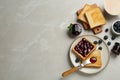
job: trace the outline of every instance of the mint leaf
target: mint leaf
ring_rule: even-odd
[[[73,24],[71,23],[68,27],[70,32],[72,32],[72,30]]]

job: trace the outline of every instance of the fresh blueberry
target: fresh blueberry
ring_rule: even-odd
[[[111,39],[111,40],[115,40],[116,38],[116,36],[112,36]]]
[[[98,42],[100,45],[102,43],[102,39],[101,38]]]
[[[80,62],[80,59],[78,58],[77,57],[75,61],[76,63]]]
[[[102,50],[102,47],[100,46],[97,48],[100,50]]]
[[[111,44],[111,42],[108,41],[107,44],[109,47]]]
[[[107,28],[106,27],[105,32],[108,32],[110,30]]]
[[[95,41],[92,43],[96,44],[99,42]]]
[[[107,40],[108,38],[108,36],[106,34],[104,37],[104,40]]]
[[[114,29],[117,33],[118,28],[117,30],[117,26],[114,26]]]

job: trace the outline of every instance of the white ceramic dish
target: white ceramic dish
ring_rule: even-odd
[[[116,15],[120,15],[120,3],[119,5],[120,0],[104,0],[104,8],[108,14],[115,16]]]
[[[92,74],[97,73],[104,69],[107,65],[109,61],[110,57],[110,53],[108,48],[105,42],[103,41],[100,45],[102,48],[101,52],[102,60],[102,67],[100,68],[85,68],[79,69],[79,71],[87,74]],[[101,39],[101,38],[98,37],[93,35],[85,35],[83,36],[82,36],[76,39],[72,44],[70,48],[69,56],[70,58],[71,63],[72,61],[73,66],[77,66],[81,64],[80,63],[76,63],[75,61],[77,57],[76,56],[71,50],[79,41],[82,37],[84,37],[91,41],[91,42],[96,40],[97,41]],[[97,46],[97,48],[98,48],[98,47]]]
[[[115,35],[119,35],[120,37],[120,33],[116,32],[113,27],[114,27],[114,24],[118,21],[120,21],[120,20],[117,20],[113,22],[112,25],[112,31]]]

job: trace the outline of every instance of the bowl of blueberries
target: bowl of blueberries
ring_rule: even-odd
[[[112,31],[115,35],[119,35],[120,37],[120,20],[117,20],[113,22],[112,27]]]

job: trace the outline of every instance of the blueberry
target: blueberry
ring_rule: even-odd
[[[107,28],[106,27],[105,32],[108,32],[109,29]]]
[[[95,41],[92,43],[96,44],[99,42]]]
[[[120,26],[117,28],[120,29]]]
[[[78,58],[77,57],[75,61],[76,63],[80,62],[80,59]]]
[[[107,44],[109,47],[111,44],[111,42],[108,41]]]
[[[118,22],[115,22],[113,26],[118,26]]]
[[[118,21],[117,22],[120,26],[120,21]]]
[[[118,28],[118,33],[120,33],[120,25]]]
[[[116,38],[116,36],[112,36],[111,39],[111,40],[115,40]]]
[[[100,50],[102,50],[102,47],[100,46],[97,48]]]
[[[101,38],[98,42],[100,45],[102,42]]]
[[[107,40],[108,38],[108,36],[106,34],[104,37],[104,40]]]
[[[117,30],[117,26],[114,26],[114,29],[117,33],[118,28]]]

